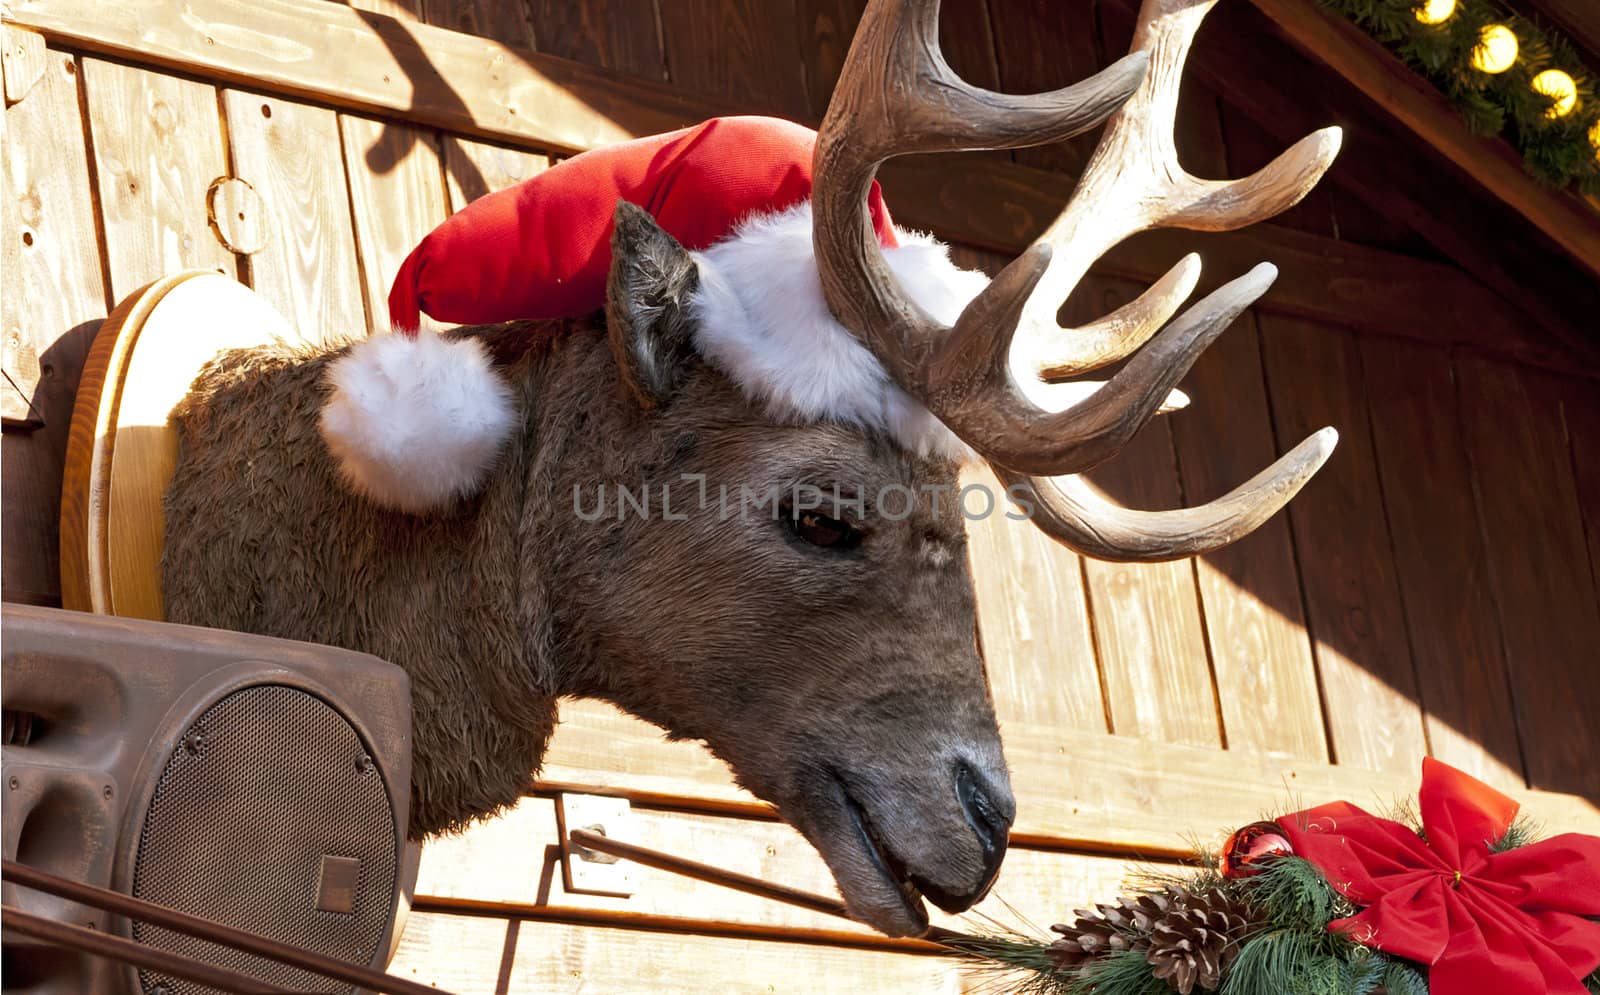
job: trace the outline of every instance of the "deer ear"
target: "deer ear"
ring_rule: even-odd
[[[615,209],[611,264],[606,295],[606,313],[609,339],[623,379],[645,409],[665,403],[695,356],[688,305],[700,281],[693,257],[642,208],[622,200]]]

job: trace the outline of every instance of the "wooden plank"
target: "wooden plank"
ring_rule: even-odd
[[[1504,657],[1456,402],[1456,386],[1450,358],[1441,351],[1391,339],[1367,337],[1360,344],[1372,430],[1395,553],[1395,560],[1432,755],[1503,789],[1520,788],[1525,782]]]
[[[440,156],[435,134],[404,125],[349,115],[338,116],[363,289],[369,322],[374,329],[387,327],[387,296],[396,272],[413,247],[447,216],[447,201],[443,186]]]
[[[1199,746],[1223,746],[1193,567],[1186,561],[1152,564],[1113,563],[1083,560],[1112,733]],[[1182,503],[1170,431],[1164,418],[1148,424],[1120,454],[1088,474],[1087,479],[1116,502],[1139,508],[1173,508]],[[1093,302],[1096,314],[1109,313],[1139,291],[1130,284],[1089,277],[1084,283],[1090,294],[1073,301]],[[1068,313],[1068,321],[1084,321],[1089,314]]]
[[[334,0],[334,2],[345,2],[353,8],[393,17],[415,19],[420,15],[422,0]]]
[[[642,866],[632,867],[633,895],[626,897],[585,894],[567,890],[561,868],[555,799],[527,798],[517,807],[454,836],[430,841],[424,851],[415,894],[423,898],[463,899],[536,908],[549,919],[598,910],[673,919],[687,929],[706,929],[710,924],[758,927],[775,937],[801,929],[839,931],[864,937],[878,936],[866,926]],[[634,806],[624,835],[609,825],[607,835],[744,874],[823,895],[838,894],[831,874],[813,847],[795,830],[781,822],[715,816]],[[1085,903],[1113,897],[1134,866],[1127,859],[1012,847],[992,893],[969,914],[1015,924],[1052,922]],[[969,921],[930,909],[934,922],[955,929],[971,928]]]
[[[497,137],[543,150],[578,151],[680,127],[714,115],[759,110],[746,99],[710,100],[644,80],[327,3],[308,7],[292,0],[190,0],[181,19],[163,0],[128,0],[115,18],[104,18],[94,0],[16,0],[13,20],[94,51],[110,52],[139,63],[174,67],[205,80],[243,83],[260,91],[311,97],[348,109],[403,115],[408,121],[473,136]],[[1261,307],[1434,341],[1466,343],[1490,353],[1567,371],[1600,373],[1600,349],[1553,342],[1530,331],[1525,315],[1456,269],[1259,224],[1245,232],[1214,235],[1162,232],[1130,240],[1108,253],[1103,273],[1153,281],[1190,248],[1206,252],[1208,280],[1219,282],[1266,258],[1277,262],[1285,275]],[[1057,214],[1071,192],[1071,178],[967,155],[955,169],[948,157],[915,157],[891,163],[884,175],[899,218],[958,242],[1016,252]]]
[[[390,972],[462,995],[487,995],[508,992],[601,992],[618,995],[655,995],[662,992],[858,993],[869,995],[884,991],[954,993],[963,990],[960,965],[943,957],[651,930],[414,912],[409,919]]]
[[[1048,0],[1029,0],[1021,3],[1000,0],[989,5],[996,52],[1004,53],[998,64],[998,89],[1014,93],[1041,92],[1080,81],[1102,68],[1106,61],[1100,49],[1096,3],[1053,3]],[[1099,128],[1086,135],[1053,145],[1016,151],[1017,163],[1077,177],[1086,165],[1099,137]]]
[[[528,7],[533,30],[534,48],[539,52],[582,63],[651,79],[665,80],[667,75],[660,39],[656,4],[651,0],[588,0],[582,3],[572,3],[568,0],[529,0]]]
[[[7,417],[43,422],[32,432],[6,431],[3,439],[5,500],[1,505],[4,598],[42,604],[59,604],[58,527],[61,470],[77,379],[91,337],[108,310],[96,237],[97,225],[80,109],[78,67],[72,55],[51,49],[42,76],[23,99],[4,110],[4,157],[3,236],[0,240],[0,326],[3,330],[3,373],[18,390],[7,394],[17,406],[4,412]]]
[[[1026,522],[1008,519],[1003,487],[986,468],[972,468],[963,478],[964,486],[985,488],[995,497],[996,512],[967,524],[969,554],[978,606],[979,635],[998,716],[1003,727],[1017,721],[1099,732],[1108,731],[1080,557]],[[970,500],[975,513],[985,506],[976,496]]]
[[[1563,413],[1587,539],[1592,573],[1600,584],[1600,398],[1590,382],[1570,380],[1563,385]]]
[[[20,0],[12,7],[13,19],[52,38],[68,39],[80,47],[289,97],[310,97],[350,110],[404,115],[409,122],[482,137],[519,138],[539,147],[578,151],[680,127],[751,104],[710,103],[667,86],[423,24],[351,9],[339,3],[306,4],[297,0],[194,0],[180,11],[164,0],[132,0],[119,6],[117,18],[106,18],[97,0]]]
[[[480,197],[532,177],[550,166],[552,162],[548,156],[462,138],[446,134],[443,138],[444,159],[448,196],[448,209],[453,213]]]
[[[1382,805],[1413,796],[1419,781],[1421,750],[1412,755],[1408,770],[1387,772],[1293,760],[1240,750],[1221,755],[1214,749],[1014,722],[1005,729],[1006,752],[1016,795],[1023,800],[1012,835],[1014,846],[1076,849],[1086,852],[1180,858],[1191,853],[1194,835],[1227,830],[1294,805],[1345,799],[1364,805]],[[773,810],[736,786],[728,769],[699,744],[666,741],[660,729],[598,702],[566,701],[540,776],[542,790],[577,789],[632,798],[641,803],[710,813],[777,818]],[[1600,802],[1550,792],[1518,791],[1526,811],[1555,830],[1600,831]]]
[[[163,276],[188,269],[209,269],[237,279],[235,257],[209,228],[207,198],[210,183],[227,172],[216,90],[207,85],[97,59],[83,60],[85,90],[105,239],[105,260],[114,301]]]
[[[1300,586],[1286,515],[1278,515],[1241,541],[1196,559],[1195,563],[1225,734],[1229,748],[1282,753],[1300,759],[1326,761],[1327,745],[1315,665],[1305,625]],[[1247,313],[1200,357],[1183,384],[1193,403],[1170,420],[1182,477],[1184,501],[1192,505],[1212,500],[1250,477],[1278,455],[1262,372],[1255,316]]]
[[[1600,737],[1592,716],[1600,713],[1600,683],[1594,679],[1595,652],[1600,643],[1600,614],[1561,409],[1562,384],[1550,377],[1466,355],[1458,360],[1460,412],[1477,495],[1489,570],[1505,646],[1507,670],[1530,785],[1600,797],[1600,767],[1594,761]]]
[[[36,33],[19,30],[7,24],[0,27],[0,63],[3,67],[3,82],[6,105],[19,102],[43,75],[49,63],[45,39]]]
[[[1305,631],[1298,579],[1285,516],[1278,516],[1244,540],[1193,561],[1205,622],[1204,628],[1225,742],[1228,748],[1277,753],[1308,760],[1327,760],[1326,737],[1311,648]],[[1182,503],[1196,504],[1216,498],[1250,477],[1278,455],[1271,428],[1254,316],[1247,313],[1199,358],[1187,379],[1193,404],[1170,422],[1180,475]],[[1232,176],[1218,99],[1203,86],[1189,85],[1179,108],[1177,142],[1180,157],[1196,175]]]
[[[1524,171],[1519,153],[1502,139],[1474,136],[1444,96],[1351,22],[1307,0],[1250,0],[1306,52],[1325,63],[1481,184],[1487,191],[1523,215],[1595,275],[1600,276],[1600,214],[1571,193],[1549,189]]]
[[[810,119],[820,121],[825,113],[866,0],[797,0],[800,45]],[[999,72],[986,0],[945,0],[940,9],[940,45],[947,62],[964,80],[985,88],[999,89]]]
[[[456,32],[491,40],[507,46],[522,48],[532,48],[532,34],[523,0],[470,0],[464,3],[457,0],[423,0],[422,17],[430,24]]]
[[[678,0],[660,7],[662,40],[672,82],[677,87],[713,98],[749,102],[768,112],[803,120],[809,113],[808,98],[802,73],[796,0]]]
[[[361,334],[368,328],[353,237],[350,202],[346,189],[337,118],[333,111],[239,90],[225,90],[223,104],[235,174],[252,185],[261,199],[267,247],[249,258],[249,282],[310,341]]]
[[[1259,315],[1269,390],[1278,439],[1295,441],[1328,424],[1339,427],[1339,450],[1289,506],[1310,632],[1314,636],[1333,759],[1342,764],[1399,772],[1413,769],[1427,749],[1388,532],[1365,405],[1360,358],[1354,338],[1346,331],[1275,316]]]

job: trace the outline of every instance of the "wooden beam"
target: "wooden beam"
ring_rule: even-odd
[[[1371,808],[1414,797],[1420,773],[1386,773],[1234,750],[1227,751],[1010,722],[1002,729],[1016,796],[1025,800],[1012,834],[1017,846],[1182,859],[1192,853],[1192,835],[1226,830],[1296,804],[1310,805],[1342,799]],[[771,809],[738,787],[727,768],[698,744],[664,741],[662,730],[598,702],[566,701],[540,775],[545,789],[617,794],[657,806],[741,816],[777,818]],[[1600,806],[1574,795],[1531,791],[1513,793],[1550,832],[1600,830]]]
[[[180,11],[164,0],[125,0],[117,18],[104,18],[97,0],[15,0],[12,20],[64,44],[258,91],[301,98],[538,149],[577,152],[753,108],[689,96],[663,84],[335,3],[306,4],[291,0],[189,0]],[[1212,286],[1265,259],[1278,264],[1284,274],[1260,308],[1446,345],[1463,345],[1522,363],[1600,375],[1600,344],[1588,351],[1539,336],[1519,310],[1455,268],[1268,225],[1256,225],[1245,231],[1215,235],[1168,231],[1145,234],[1112,249],[1097,269],[1107,275],[1151,282],[1192,248],[1203,251]],[[1069,198],[1074,179],[995,158],[917,156],[891,162],[883,174],[903,220],[954,241],[1013,253],[1028,244]]]
[[[1207,292],[1263,261],[1275,263],[1282,274],[1257,308],[1440,345],[1463,346],[1561,372],[1600,373],[1600,342],[1565,343],[1541,332],[1511,303],[1454,267],[1267,224],[1259,224],[1242,231],[1218,233],[1160,230],[1140,234],[1111,249],[1094,267],[1097,274],[1153,282],[1188,251],[1199,251],[1205,264],[1199,293]],[[882,170],[883,183],[901,223],[931,229],[947,238],[1002,252],[1015,252],[1030,243],[1057,215],[1076,184],[1072,177],[991,159],[963,162],[958,170],[933,155],[890,161]]]
[[[1600,277],[1600,214],[1573,194],[1544,187],[1524,171],[1519,154],[1504,140],[1473,135],[1443,95],[1355,25],[1309,0],[1250,0],[1302,49],[1327,64],[1423,139],[1451,159],[1492,194],[1522,214],[1593,273]]]

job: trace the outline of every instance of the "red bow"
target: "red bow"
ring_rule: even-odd
[[[1420,798],[1424,836],[1402,824],[1373,816],[1346,801],[1318,807],[1279,819],[1296,853],[1312,862],[1339,892],[1363,910],[1329,925],[1361,943],[1431,966],[1429,984],[1434,995],[1586,995],[1582,978],[1600,966],[1600,924],[1582,917],[1600,915],[1600,837],[1570,833],[1496,854],[1490,848],[1509,828],[1518,804],[1459,770],[1425,758]]]

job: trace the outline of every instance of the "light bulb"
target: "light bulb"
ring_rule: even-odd
[[[1531,86],[1535,91],[1552,99],[1553,103],[1546,111],[1546,117],[1553,119],[1565,116],[1573,110],[1577,102],[1577,91],[1575,82],[1570,75],[1558,69],[1548,69],[1537,74],[1531,81]]]
[[[1474,49],[1471,60],[1473,67],[1484,73],[1497,74],[1508,70],[1514,63],[1518,54],[1518,43],[1515,35],[1507,26],[1495,24],[1485,27],[1481,33],[1479,45]]]
[[[1431,26],[1440,24],[1447,20],[1454,14],[1457,5],[1455,0],[1426,0],[1415,9],[1415,17],[1421,24]]]

